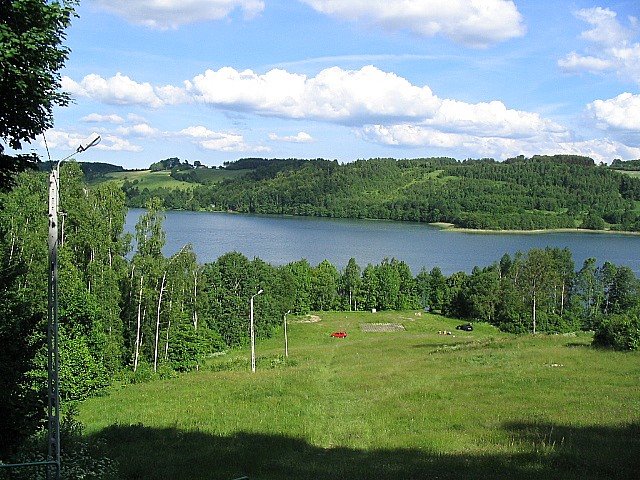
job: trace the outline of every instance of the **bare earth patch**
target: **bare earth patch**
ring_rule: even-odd
[[[385,323],[362,323],[361,326],[361,331],[369,333],[405,331],[405,327],[401,324]]]
[[[321,321],[321,317],[320,317],[316,315],[305,315],[304,317],[297,320],[291,323],[315,323]]]

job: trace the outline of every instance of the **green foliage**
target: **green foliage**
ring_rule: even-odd
[[[65,331],[61,330],[59,339],[60,357],[60,396],[63,401],[74,400],[81,400],[101,391],[105,387],[110,384],[110,377],[105,367],[95,356],[99,350],[90,347],[85,336],[68,337]]]
[[[594,336],[593,343],[595,346],[606,347],[610,347],[616,350],[640,350],[640,316],[637,314],[617,314],[611,315],[603,319],[597,328]]]
[[[74,12],[75,1],[64,0],[53,2],[41,0],[5,0],[0,3],[0,139],[14,149],[21,150],[23,142],[28,142],[53,126],[53,107],[69,104],[69,95],[60,91],[60,71],[68,58],[69,50],[63,43]],[[36,159],[30,156],[11,157],[3,154],[4,146],[0,143],[0,185],[6,185],[12,174],[32,164]]]
[[[193,329],[193,325],[181,324],[173,334],[167,353],[168,361],[171,368],[176,371],[184,372],[198,369],[202,362],[206,358],[212,353],[222,350],[225,345],[220,335],[206,328]]]
[[[65,480],[75,480],[79,479],[96,480],[119,480],[119,476],[116,462],[106,454],[107,448],[105,442],[99,439],[89,439],[83,434],[84,426],[76,420],[77,411],[73,406],[66,411],[62,418],[60,432],[61,442],[61,464],[60,479]],[[41,430],[29,438],[29,439],[11,459],[11,462],[16,463],[43,461],[47,460],[46,449],[46,431]],[[0,469],[0,480],[44,480],[48,477],[44,467],[29,467],[10,470],[6,469]]]
[[[162,196],[167,207],[179,209],[233,211],[263,214],[282,214],[353,218],[373,218],[423,222],[448,222],[464,228],[501,230],[508,229],[521,230],[567,228],[618,229],[637,230],[640,225],[640,216],[633,203],[640,198],[640,179],[620,174],[604,166],[596,167],[589,157],[558,155],[516,159],[502,163],[488,159],[457,161],[450,159],[432,158],[408,160],[379,159],[361,160],[341,165],[336,162],[321,159],[309,160],[242,159],[227,166],[222,172],[251,172],[216,183],[204,179],[192,190],[145,190],[139,186],[128,185],[127,190],[130,205],[140,206],[142,201],[153,195]],[[190,170],[175,178],[182,178],[196,171]],[[198,181],[195,175],[189,181]]]

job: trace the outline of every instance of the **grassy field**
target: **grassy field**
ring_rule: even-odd
[[[456,321],[417,312],[387,313],[320,313],[321,320],[312,323],[289,317],[289,359],[284,359],[282,336],[258,342],[258,372],[251,374],[247,350],[232,351],[211,360],[203,369],[177,378],[115,388],[110,395],[85,401],[80,407],[80,420],[87,426],[87,435],[105,440],[125,479],[231,479],[246,475],[251,479],[588,479],[636,478],[640,467],[640,354],[603,351],[590,348],[590,336],[510,336],[481,324],[472,332],[455,331]],[[402,323],[404,332],[363,333],[360,323]],[[348,337],[340,340],[328,336],[334,330],[347,330]],[[447,329],[454,335],[438,334]]]
[[[141,190],[145,188],[152,190],[159,188],[167,188],[171,189],[180,188],[182,189],[193,188],[193,184],[176,180],[170,176],[170,171],[161,171],[153,172],[149,170],[141,170],[137,171],[112,172],[107,174],[102,177],[95,179],[93,183],[101,183],[106,181],[110,181],[122,186],[125,181],[133,182],[137,181],[136,186]]]
[[[620,173],[634,177],[640,177],[640,171],[636,170],[614,170],[619,173]]]
[[[106,174],[93,180],[93,184],[109,181],[114,182],[121,186],[125,181],[136,182],[136,186],[141,190],[147,188],[152,191],[159,188],[178,189],[185,189],[192,188],[198,184],[174,179],[170,176],[171,172],[167,170],[160,171],[142,170],[134,171],[114,172]],[[207,169],[197,171],[197,174],[200,179],[209,183],[215,183],[220,182],[228,178],[234,178],[246,174],[247,170],[229,170]]]

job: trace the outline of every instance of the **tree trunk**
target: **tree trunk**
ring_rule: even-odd
[[[534,336],[536,333],[536,294],[535,289],[533,294],[532,311],[533,331]]]
[[[134,372],[136,372],[138,364],[139,356],[140,345],[141,335],[141,312],[142,300],[143,284],[143,280],[144,276],[141,276],[140,284],[139,297],[137,317],[137,326],[135,346],[134,361]]]
[[[157,372],[158,352],[159,341],[160,325],[160,320],[161,304],[165,286],[166,274],[166,270],[163,274],[159,296],[157,308],[156,330],[155,334],[154,355],[154,372]]]
[[[198,323],[197,306],[197,271],[198,270],[194,271],[194,287],[193,308],[193,319],[194,329],[197,330]]]

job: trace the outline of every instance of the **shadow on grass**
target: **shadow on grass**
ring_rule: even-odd
[[[96,435],[106,441],[112,457],[118,461],[123,479],[228,480],[247,475],[250,480],[394,479],[636,479],[640,469],[640,424],[618,427],[574,427],[545,424],[514,423],[503,426],[510,436],[513,451],[530,453],[468,455],[464,454],[443,454],[414,449],[365,450],[337,447],[327,449],[311,445],[304,440],[275,435],[244,433],[223,437],[197,432],[152,428],[141,425],[109,427]]]

